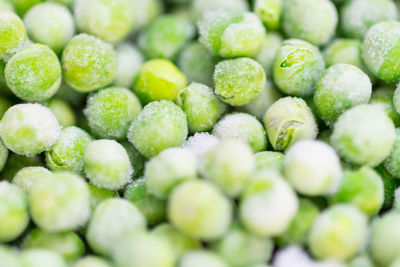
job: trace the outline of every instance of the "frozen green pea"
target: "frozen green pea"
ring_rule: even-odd
[[[262,124],[254,117],[248,114],[244,113],[235,113],[227,115],[220,120],[214,127],[212,133],[214,135],[221,140],[230,139],[237,139],[248,144],[252,148],[253,152],[257,152],[266,150],[268,144],[265,130]]]
[[[396,138],[394,144],[388,157],[384,160],[383,164],[386,170],[394,177],[400,179],[400,128],[399,128],[397,129],[396,130]]]
[[[152,232],[152,234],[165,239],[169,243],[170,247],[174,250],[176,258],[180,258],[187,252],[197,249],[201,249],[201,243],[198,241],[190,238],[186,236],[177,230],[169,224],[165,223],[157,226]]]
[[[356,208],[354,206],[347,204],[338,204],[327,209],[318,216],[313,225],[310,232],[308,242],[311,252],[316,258],[323,259],[333,259],[346,261],[355,256],[365,245],[368,233],[367,222],[367,217]]]
[[[289,37],[302,39],[318,46],[324,44],[332,38],[335,32],[338,21],[338,16],[336,8],[330,0],[290,0],[284,2],[283,22],[282,23],[284,31]]]
[[[116,53],[111,45],[93,36],[85,34],[79,34],[71,39],[66,46],[62,54],[62,60],[63,76],[68,85],[78,91],[83,93],[92,91],[106,86],[114,81],[117,70],[117,60]],[[85,0],[79,2],[86,2]]]
[[[239,204],[239,217],[241,222],[248,231],[258,236],[263,237],[277,236],[282,234],[287,230],[296,214],[298,209],[298,199],[294,191],[287,182],[283,179],[279,173],[273,170],[262,170],[256,173],[241,196]],[[278,209],[276,203],[280,203]]]
[[[29,222],[28,200],[27,197],[23,191],[15,185],[11,184],[6,181],[1,181],[0,186],[0,242],[7,242],[12,241],[21,235],[27,226]]]
[[[385,22],[381,22],[372,26],[365,36],[362,47],[362,57],[369,70],[380,79],[389,82],[395,82],[400,76],[400,66],[398,63],[400,56],[400,45],[399,41],[400,37],[400,22],[394,21],[387,21]]]
[[[266,129],[269,140],[275,150],[280,151],[284,151],[298,140],[306,138],[315,138],[318,133],[318,127],[311,110],[307,105],[305,101],[300,98],[288,97],[280,99],[269,107],[264,117],[264,125]]]
[[[399,257],[400,249],[400,213],[397,211],[393,211],[383,215],[382,217],[377,218],[375,222],[372,224],[372,228],[369,246],[369,251],[372,258],[379,266],[388,266],[392,263]]]
[[[108,199],[113,198],[117,198],[119,197],[119,193],[117,191],[113,191],[106,189],[97,187],[91,184],[88,184],[89,187],[90,197],[91,210],[93,210],[102,202]]]
[[[113,258],[118,267],[129,267],[133,266],[138,267],[171,267],[175,266],[176,259],[172,247],[169,246],[168,242],[161,237],[147,233],[135,233],[125,236],[121,241],[121,245],[115,248]]]
[[[161,13],[164,9],[164,2],[160,0],[133,0],[134,6],[134,15],[136,19],[135,25],[135,29],[141,28],[142,27],[146,25],[150,22]]]
[[[257,97],[249,103],[245,105],[242,107],[244,111],[257,117],[257,119],[262,120],[266,112],[271,105],[275,102],[282,97],[282,95],[276,88],[273,84],[273,83],[268,81]]]
[[[390,86],[381,86],[379,87],[374,89],[371,96],[370,103],[373,104],[379,104],[383,106],[383,108],[388,115],[392,120],[396,127],[400,125],[400,116],[397,112],[395,108],[394,101],[394,95],[395,89]]]
[[[194,34],[194,28],[188,21],[183,18],[176,15],[164,15],[154,19],[140,34],[138,38],[139,46],[148,58],[165,58],[173,60],[184,46],[192,37]]]
[[[279,247],[285,247],[291,245],[305,245],[307,241],[308,234],[313,224],[319,213],[319,210],[316,204],[306,198],[302,198],[299,202],[299,208],[297,213],[287,230],[281,235],[277,237],[276,241]]]
[[[67,267],[67,264],[60,254],[57,253],[53,251],[45,249],[28,249],[30,250],[26,250],[21,253],[20,258],[21,267]]]
[[[75,262],[70,266],[73,267],[112,267],[111,263],[110,263],[106,260],[100,257],[96,256],[87,256],[85,257],[80,259]]]
[[[84,154],[87,146],[92,140],[88,133],[83,130],[79,128],[74,126],[70,126],[62,129],[61,133],[55,144],[51,148],[49,151],[46,151],[46,164],[49,169],[53,171],[73,171],[78,173],[82,173],[83,169],[84,161]]]
[[[161,199],[165,199],[168,198],[172,190],[178,185],[186,180],[195,179],[197,175],[197,159],[195,155],[188,150],[181,148],[171,148],[163,151],[148,161],[145,166],[144,176],[146,177],[146,187],[149,193],[150,193]]]
[[[29,10],[24,17],[24,23],[25,23],[27,32],[32,41],[43,44],[48,45],[55,53],[60,54],[66,44],[73,36],[75,32],[74,20],[69,10],[61,4],[53,3],[40,3]]]
[[[134,3],[129,0],[77,0],[74,4],[74,14],[76,23],[78,28],[81,32],[85,32],[95,36],[107,42],[115,44],[121,41],[130,32],[134,25],[135,17],[133,16],[135,8]]]
[[[51,172],[47,169],[43,167],[37,166],[33,166],[31,167],[25,167],[19,170],[15,175],[12,180],[12,183],[16,185],[27,194],[29,194],[29,192],[33,184],[44,177],[51,174]]]
[[[0,261],[4,267],[20,267],[20,263],[19,261],[18,254],[13,248],[2,245],[0,245]]]
[[[287,150],[284,160],[284,172],[287,179],[292,186],[300,193],[309,196],[321,196],[330,195],[336,192],[340,184],[343,174],[339,158],[334,149],[324,142],[316,140],[301,140],[297,142]]]
[[[66,127],[75,125],[77,120],[74,111],[67,101],[65,101],[60,98],[53,98],[47,102],[47,107],[50,109],[57,119],[59,123],[62,127]]]
[[[187,86],[187,80],[185,76],[171,61],[164,59],[154,59],[146,62],[142,65],[134,82],[134,87],[135,91],[144,104],[156,100],[166,100],[175,101],[179,92]]]
[[[35,228],[25,236],[23,243],[23,248],[26,249],[35,249],[33,248],[47,249],[58,253],[63,256],[66,261],[69,261],[77,259],[83,255],[85,251],[85,247],[84,244],[78,235],[71,231],[67,232],[59,233],[48,233],[41,230],[37,228]]]
[[[274,80],[280,90],[286,94],[298,96],[306,96],[311,95],[314,91],[316,83],[324,71],[325,65],[323,57],[318,48],[307,42],[297,39],[290,39],[283,42],[277,52],[276,55],[273,66],[273,74]],[[322,0],[324,3],[326,0]]]
[[[135,179],[131,184],[129,184],[126,188],[124,192],[124,198],[128,200],[134,204],[140,211],[146,219],[149,225],[156,225],[166,220],[166,214],[167,204],[165,200],[158,199],[154,195],[150,194],[146,186],[146,178]]]
[[[23,48],[27,41],[27,33],[24,25],[22,20],[14,13],[10,11],[0,10],[0,37],[2,41],[0,45],[0,58],[7,61],[16,53]]]
[[[189,150],[199,158],[200,158],[210,149],[215,145],[217,144],[219,140],[214,136],[208,133],[209,132],[204,132],[202,133],[196,133],[192,136],[188,138],[188,140],[181,146],[184,148]]]
[[[135,205],[124,199],[111,198],[102,202],[95,208],[93,215],[90,219],[86,233],[86,238],[91,248],[97,253],[104,255],[111,256],[115,248],[121,241],[122,237],[131,231],[144,231],[146,228],[146,220]]]
[[[221,103],[217,96],[216,96],[211,88],[205,85],[198,83],[193,82],[187,87],[179,92],[177,101],[179,105],[187,115],[188,127],[191,133],[207,131],[211,130],[212,128],[225,110],[225,105]]]
[[[202,180],[192,180],[181,184],[173,191],[169,199],[168,208],[168,216],[171,224],[186,235],[196,239],[207,240],[214,240],[223,236],[226,232],[232,220],[232,206],[230,200],[219,190],[211,183],[203,180]],[[184,210],[190,210],[190,213],[182,212]]]
[[[206,12],[201,20],[199,20],[198,24],[200,36],[200,42],[212,52],[224,58],[229,58],[242,56],[245,57],[253,57],[262,47],[265,35],[265,30],[259,18],[253,13],[229,9],[218,9]]]
[[[214,75],[215,91],[222,101],[233,106],[241,106],[250,102],[256,98],[260,93],[266,82],[266,75],[261,65],[253,59],[247,58],[236,58],[238,59],[224,60],[218,63],[215,67]]]
[[[214,66],[217,60],[203,45],[196,41],[189,44],[182,49],[178,58],[178,65],[182,71],[186,76],[190,82],[194,82],[203,83],[209,86],[212,86],[212,81]]]
[[[395,129],[393,123],[384,111],[379,105],[374,105],[363,104],[354,107],[344,112],[338,119],[334,125],[333,132],[331,138],[331,142],[333,146],[337,151],[341,157],[353,163],[360,165],[368,165],[372,167],[379,165],[390,153],[392,147],[395,141],[396,135]]]
[[[133,120],[141,110],[141,104],[139,100],[132,92],[125,88],[119,87],[108,87],[110,88],[103,89],[95,93],[88,98],[86,107],[84,113],[87,118],[92,133],[102,138],[125,139],[129,126]]]
[[[188,132],[187,119],[185,113],[175,104],[169,101],[157,101],[146,105],[136,118],[133,121],[128,131],[128,139],[143,156],[148,157],[155,156],[163,150],[172,147],[180,146],[185,142]]]
[[[60,133],[61,128],[52,112],[47,108],[39,104],[32,104],[28,103],[15,105],[8,109],[1,120],[0,133],[3,143],[13,152],[27,156],[32,156],[47,150],[55,143]]]
[[[49,99],[56,93],[60,86],[61,82],[61,65],[55,53],[46,45],[35,44],[27,47],[14,55],[8,62],[5,69],[5,77],[8,86],[14,94],[23,100],[28,101],[43,101]]]
[[[125,149],[128,154],[131,164],[133,168],[133,173],[132,177],[135,178],[139,177],[142,175],[144,167],[145,159],[134,146],[130,142],[125,140],[126,141],[121,141],[120,143]]]
[[[58,172],[37,180],[30,189],[29,195],[31,215],[35,224],[43,230],[49,232],[58,232],[74,230],[84,225],[89,218],[90,212],[90,195],[88,187],[84,179],[76,174],[65,172]]]
[[[238,196],[245,188],[249,182],[255,170],[255,159],[251,149],[248,145],[239,140],[232,139],[228,139],[218,143],[205,153],[202,157],[200,170],[204,178],[216,184],[228,195],[234,197]]]
[[[18,171],[25,167],[36,166],[44,166],[44,162],[43,164],[42,159],[39,155],[31,156],[33,157],[28,157],[21,155],[13,153],[9,153],[9,156],[3,169],[1,173],[1,178],[7,180],[11,181]]]
[[[341,113],[354,106],[368,103],[370,99],[372,91],[372,86],[369,78],[360,68],[347,64],[335,64],[327,69],[322,75],[318,81],[313,100],[317,111],[321,118],[329,125],[335,122]]]
[[[350,0],[345,3],[340,9],[340,23],[341,29],[344,34],[349,37],[358,39],[363,40],[370,27],[380,22],[384,21],[397,20],[397,10],[395,5],[392,0]]]
[[[365,166],[357,170],[351,171],[345,171],[343,179],[338,191],[330,201],[334,203],[347,203],[352,204],[360,209],[361,211],[370,216],[377,214],[381,208],[384,200],[384,185],[379,174],[368,166]]]
[[[205,266],[210,267],[227,267],[229,266],[227,262],[225,262],[223,258],[217,254],[211,251],[205,250],[195,250],[185,254],[181,259],[178,265],[178,267],[201,267]]]
[[[282,172],[283,168],[284,154],[280,153],[282,152],[262,151],[264,152],[259,152],[255,154],[256,166],[256,170],[261,170],[265,168],[270,168],[274,169],[279,172]]]
[[[266,238],[261,238],[250,233],[249,233],[238,224],[233,224],[224,237],[219,240],[212,245],[216,252],[220,254],[230,266],[239,267],[246,266],[250,266],[254,264],[259,263],[267,262],[270,258],[272,253],[273,247],[273,243],[270,239]]]
[[[254,4],[254,11],[264,24],[265,25],[267,29],[273,30],[277,30],[280,28],[281,24],[281,20],[283,5],[283,1],[281,0],[256,0]]]
[[[87,146],[85,151],[83,160],[84,164],[84,170],[90,182],[96,186],[102,188],[113,190],[121,189],[125,185],[130,182],[132,173],[133,172],[129,157],[124,147],[114,140],[101,139],[90,142]]]
[[[132,86],[134,80],[140,68],[143,63],[144,59],[143,55],[140,53],[136,47],[129,43],[122,43],[116,47],[117,57],[117,71],[114,83],[117,86],[128,88]]]

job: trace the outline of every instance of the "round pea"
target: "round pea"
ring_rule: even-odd
[[[34,166],[30,167],[25,167],[19,170],[15,175],[12,180],[12,183],[16,185],[21,189],[27,194],[29,194],[30,190],[34,183],[46,176],[51,174],[51,172],[47,169],[43,167],[39,166]]]
[[[14,13],[10,11],[6,11],[2,10],[0,13],[0,37],[2,41],[0,45],[0,58],[7,61],[24,46],[27,41],[27,33],[24,24],[20,18]]]

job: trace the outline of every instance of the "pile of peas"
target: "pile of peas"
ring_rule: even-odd
[[[400,267],[400,83],[400,1],[390,0],[0,0],[0,267]]]

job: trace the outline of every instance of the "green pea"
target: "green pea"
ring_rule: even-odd
[[[0,10],[15,12],[15,10],[13,4],[8,0],[1,0],[0,3]]]
[[[163,151],[149,160],[145,166],[144,176],[146,177],[146,187],[149,193],[150,193],[161,199],[165,199],[168,198],[171,192],[176,186],[185,181],[196,178],[197,174],[197,160],[196,156],[186,149],[180,148],[171,148]]]
[[[19,170],[15,175],[12,180],[12,183],[16,185],[27,194],[29,194],[30,190],[34,183],[35,183],[39,180],[46,176],[51,174],[51,172],[47,169],[43,167],[38,166],[34,166],[32,167],[25,167]]]
[[[55,143],[60,133],[61,128],[52,112],[47,108],[39,104],[19,104],[13,106],[7,110],[1,121],[0,133],[3,143],[13,152],[27,156],[32,156],[47,150]]]
[[[219,9],[206,12],[202,19],[198,23],[200,38],[200,42],[212,52],[224,58],[241,57],[253,57],[261,48],[265,34],[265,30],[259,18],[253,13],[246,12],[230,9]]]
[[[256,0],[254,6],[254,11],[265,25],[267,29],[273,30],[277,30],[280,28],[281,24],[281,20],[283,5],[283,1],[281,0]]]
[[[325,259],[333,259],[346,261],[353,257],[362,249],[366,242],[368,232],[366,216],[353,206],[348,204],[338,204],[327,209],[318,216],[313,225],[310,232],[308,242],[311,252],[316,258]]]
[[[29,37],[35,42],[47,45],[57,54],[61,54],[62,50],[67,43],[73,36],[75,32],[74,20],[69,10],[61,4],[53,3],[40,3],[29,10],[24,17],[24,21]]]
[[[330,0],[290,0],[284,2],[283,22],[282,23],[285,33],[291,38],[299,38],[318,46],[324,44],[331,39],[335,32],[338,21],[338,16],[336,8]]]
[[[271,168],[277,170],[275,171],[282,172],[283,170],[283,166],[284,156],[285,155],[280,152],[264,151],[263,152],[259,152],[255,154],[256,166],[256,170],[259,170]]]
[[[284,247],[295,244],[302,246],[306,244],[308,235],[311,228],[315,220],[319,214],[319,210],[317,206],[311,201],[305,198],[301,198],[299,202],[299,208],[297,213],[287,230],[281,235],[277,237],[276,241],[279,247]]]
[[[144,231],[146,227],[146,220],[135,205],[124,199],[112,199],[114,198],[103,201],[95,209],[93,215],[90,220],[86,233],[86,238],[90,246],[94,251],[103,255],[110,256],[112,255],[113,251],[120,241],[122,237],[131,231]],[[111,227],[114,225],[118,225],[118,227]]]
[[[396,134],[393,123],[380,106],[374,105],[362,104],[354,107],[344,112],[338,119],[334,125],[333,132],[331,138],[331,143],[341,157],[353,163],[360,165],[368,165],[373,167],[378,165],[388,156],[395,141]]]
[[[135,17],[133,16],[135,7],[132,1],[128,0],[77,0],[74,5],[74,14],[77,25],[81,32],[86,32],[99,38],[107,42],[115,44],[121,41],[130,32],[134,25]]]
[[[154,59],[144,63],[139,72],[134,82],[134,87],[135,91],[143,103],[146,103],[157,100],[166,100],[175,101],[179,92],[188,84],[185,76],[171,61],[164,59]]]
[[[143,56],[136,47],[129,43],[122,43],[116,47],[117,57],[117,71],[114,83],[117,86],[128,88],[132,86],[134,79],[138,73],[140,68],[143,64],[144,58]]]
[[[199,19],[200,18],[208,11],[214,11],[220,9],[229,9],[238,11],[249,10],[249,4],[244,0],[228,0],[224,1],[204,0],[193,0],[191,6],[192,11],[194,14],[195,19]]]
[[[253,59],[247,58],[237,58],[239,59],[225,60],[218,63],[215,67],[214,75],[215,91],[222,101],[233,106],[242,106],[254,100],[260,93],[266,82],[266,75],[261,65]]]
[[[182,147],[189,150],[199,158],[200,158],[209,150],[215,145],[217,144],[219,140],[214,136],[210,134],[207,132],[203,132],[201,133],[196,133],[192,136],[188,138],[186,142],[182,145]]]
[[[141,110],[141,104],[139,100],[132,92],[125,88],[117,87],[108,87],[110,88],[103,89],[92,95],[88,98],[87,105],[84,111],[85,116],[87,117],[89,126],[94,134],[102,138],[125,139],[130,125],[133,120]]]
[[[27,35],[24,24],[20,18],[14,13],[10,11],[3,11],[3,9],[0,13],[0,37],[2,41],[0,45],[0,58],[7,61],[16,53],[23,48],[27,41]]]
[[[30,249],[22,252],[20,257],[21,267],[67,267],[67,265],[61,255],[53,251],[44,249]]]
[[[133,0],[134,6],[135,6],[134,13],[136,20],[135,25],[136,23],[135,29],[139,29],[146,25],[159,15],[163,10],[164,12],[164,2],[160,0]]]
[[[30,189],[29,199],[31,214],[34,222],[41,229],[47,232],[58,232],[74,230],[84,225],[89,218],[90,214],[90,199],[89,190],[87,185],[83,178],[75,174],[67,172],[57,172],[37,180]]]
[[[84,244],[78,235],[71,231],[67,232],[59,233],[48,233],[41,230],[37,228],[35,228],[25,236],[23,243],[23,248],[26,249],[35,249],[33,248],[47,249],[58,253],[63,256],[66,261],[74,260],[82,256],[85,252],[85,248]]]
[[[140,178],[135,180],[130,184],[126,188],[124,192],[124,198],[128,200],[134,204],[140,211],[146,219],[149,225],[156,225],[166,220],[166,214],[167,204],[165,200],[158,199],[154,195],[150,194],[146,186],[146,178]]]
[[[312,95],[314,91],[316,83],[324,71],[325,65],[323,57],[318,48],[307,42],[297,39],[288,39],[282,43],[276,54],[273,66],[273,75],[275,83],[281,91],[287,94],[297,96],[305,96]],[[324,3],[326,0],[322,0]]]
[[[191,83],[189,86],[179,92],[178,97],[178,104],[183,110],[187,114],[188,126],[189,130],[191,133],[207,131],[211,130],[217,121],[225,110],[225,106],[221,103],[211,88],[205,85],[198,83]]]
[[[7,242],[12,241],[19,237],[23,232],[28,225],[29,221],[28,202],[27,197],[23,191],[16,186],[6,181],[0,181],[0,217],[2,218],[0,221],[0,242]]]
[[[340,23],[341,29],[346,36],[363,40],[370,27],[380,22],[384,21],[397,20],[397,10],[393,0],[351,0],[345,3],[340,9]]]
[[[344,174],[343,180],[337,193],[333,197],[331,201],[333,203],[347,203],[352,204],[360,209],[361,211],[370,216],[377,214],[381,208],[384,200],[384,185],[379,174],[369,167],[365,166],[355,171],[346,171]]]
[[[248,231],[260,237],[270,237],[282,235],[288,229],[298,210],[298,199],[295,192],[279,173],[273,170],[261,170],[254,175],[240,198],[239,207],[239,218],[241,222]],[[282,203],[278,209],[275,203]]]
[[[232,206],[228,198],[211,183],[203,180],[192,180],[180,184],[172,193],[169,199],[168,206],[168,216],[171,224],[186,235],[195,239],[206,240],[214,240],[223,236],[227,231],[232,219]],[[190,210],[190,213],[182,212],[182,210]]]
[[[5,267],[20,267],[20,264],[17,252],[12,248],[4,245],[0,245],[0,260]]]
[[[200,170],[204,178],[213,182],[221,188],[227,195],[234,197],[239,195],[245,189],[251,178],[255,169],[255,159],[251,150],[251,147],[241,141],[233,139],[228,139],[220,142],[207,151],[202,157],[201,166]]]
[[[280,99],[270,106],[264,116],[264,125],[266,129],[269,140],[275,150],[280,151],[284,151],[298,140],[308,138],[315,138],[318,133],[318,127],[311,110],[307,105],[305,101],[300,98],[286,97]]]
[[[250,266],[254,264],[259,263],[267,262],[270,258],[272,253],[273,245],[272,241],[267,238],[261,238],[249,233],[238,224],[233,224],[232,226],[225,236],[216,242],[212,246],[226,261],[231,266]]]
[[[398,41],[400,37],[400,23],[395,21],[387,21],[385,22],[381,22],[372,26],[365,36],[362,47],[362,57],[369,70],[380,79],[389,82],[395,82],[400,76],[400,66],[396,63],[400,57],[400,45]]]
[[[248,144],[252,148],[253,152],[257,152],[266,150],[268,144],[265,130],[262,124],[254,117],[248,114],[244,113],[236,113],[227,115],[220,120],[214,127],[212,132],[215,136],[221,140],[230,139],[237,139],[242,141]]]
[[[367,104],[369,101],[371,96],[372,88],[371,82],[368,76],[361,70],[353,65],[345,64],[335,64],[327,69],[322,75],[318,82],[315,90],[314,99],[315,106],[321,118],[329,125],[334,123],[341,113],[354,106],[361,104]]]
[[[146,105],[143,109],[133,121],[128,131],[128,139],[143,156],[147,157],[151,157],[170,147],[176,147],[181,145],[185,142],[188,132],[187,121],[185,113],[176,105],[169,101],[157,101]]]
[[[100,139],[101,140],[96,140],[89,143],[86,148],[83,159],[85,173],[91,183],[98,187],[113,190],[117,190],[121,188],[131,181],[131,176],[133,172],[129,157],[124,147],[114,140]]]
[[[59,98],[53,97],[55,98],[53,98],[47,102],[47,106],[52,112],[57,119],[59,123],[62,127],[67,127],[75,125],[77,120],[74,111],[68,102],[65,101]]]
[[[148,58],[165,58],[173,60],[184,46],[192,37],[194,34],[193,26],[186,20],[181,17],[174,15],[164,15],[154,19],[140,34],[138,40],[139,46]]]
[[[62,54],[62,60],[63,75],[67,84],[77,91],[85,93],[107,86],[115,79],[117,68],[117,60],[116,53],[111,45],[93,36],[85,34],[79,34],[71,39],[66,46]],[[87,1],[79,1],[83,3]]]
[[[5,76],[8,86],[15,95],[26,101],[43,101],[49,99],[56,93],[60,86],[61,82],[61,65],[55,53],[48,46],[36,44],[26,47],[12,57],[8,62],[5,69]]]

